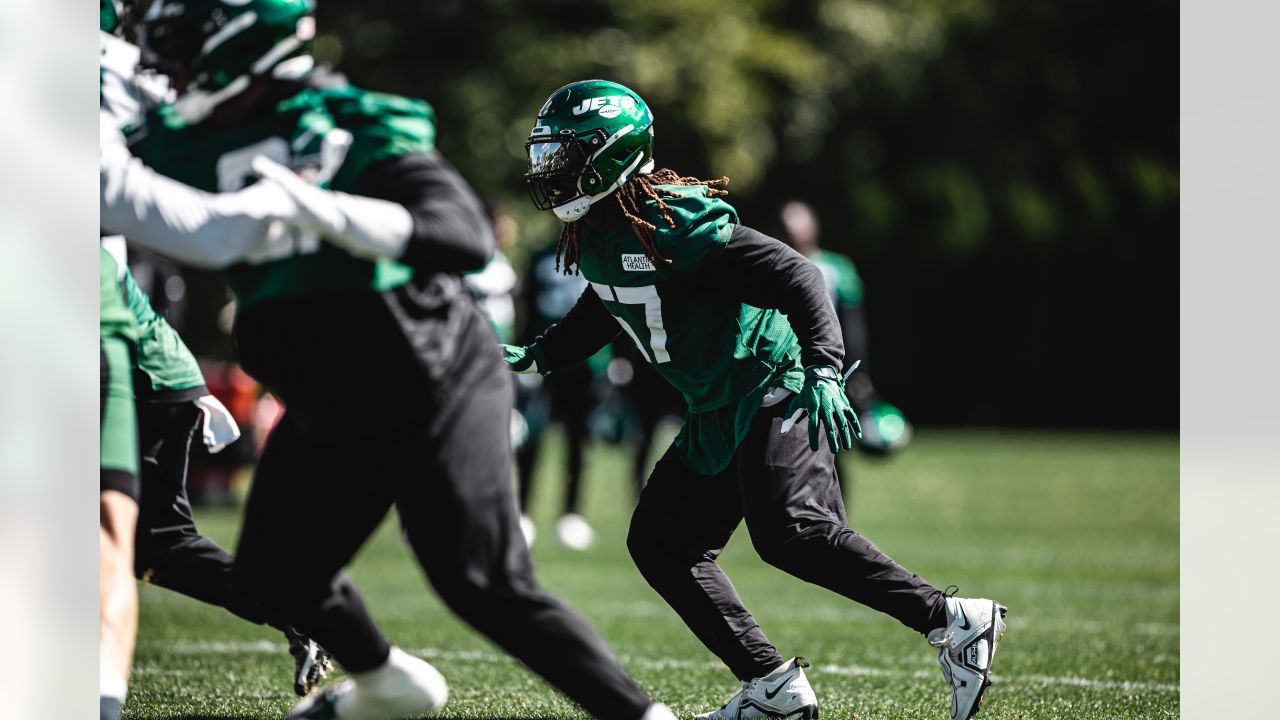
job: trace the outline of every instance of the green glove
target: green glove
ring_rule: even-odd
[[[505,361],[514,372],[522,374],[535,373],[539,372],[534,346],[517,346],[505,344],[500,344]]]
[[[811,366],[804,369],[805,380],[804,386],[788,407],[787,415],[791,416],[802,409],[809,415],[809,443],[812,451],[819,450],[819,434],[824,425],[829,446],[833,452],[851,449],[854,445],[854,439],[862,436],[861,428],[856,414],[845,395],[843,379],[836,368],[829,366]]]

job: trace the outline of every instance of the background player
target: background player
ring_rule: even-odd
[[[125,303],[122,283],[123,269],[106,250],[100,248],[100,558],[99,568],[100,644],[100,720],[118,720],[127,690],[137,626],[137,591],[132,571],[139,496],[137,476],[138,450],[131,372],[136,345],[137,329],[132,315]]]
[[[595,542],[595,532],[580,511],[585,449],[590,436],[588,419],[596,403],[597,384],[610,360],[610,351],[603,349],[583,362],[564,369],[527,392],[542,396],[528,399],[528,403],[544,402],[547,406],[549,421],[558,421],[562,426],[566,444],[565,485],[561,513],[556,524],[557,536],[564,545],[574,550],[585,550]],[[523,342],[529,342],[569,310],[586,285],[580,278],[558,272],[556,245],[549,244],[534,252],[530,259],[521,292],[523,322],[520,337]],[[518,448],[516,456],[522,529],[531,544],[536,532],[529,508],[537,471],[537,461],[543,444],[546,421]]]
[[[786,662],[764,635],[715,561],[744,517],[754,546],[764,560],[791,574],[886,613],[929,638],[951,690],[952,718],[967,719],[975,712],[986,685],[995,644],[1004,631],[1004,607],[991,600],[953,598],[903,568],[847,526],[833,453],[853,446],[857,420],[842,389],[843,340],[819,270],[796,251],[739,223],[736,211],[721,198],[726,179],[704,181],[653,168],[653,118],[641,97],[617,83],[594,80],[569,84],[553,93],[541,108],[527,142],[530,169],[526,177],[534,204],[565,221],[558,253],[565,272],[579,273],[591,284],[568,314],[529,347],[504,347],[507,362],[517,372],[550,373],[584,359],[625,330],[662,376],[683,394],[689,408],[684,427],[649,479],[632,519],[627,545],[642,575],[743,684],[741,691],[708,718],[817,717],[817,702],[803,671],[803,657]],[[808,413],[808,433],[783,434],[784,421],[801,410]]]
[[[861,359],[861,366],[846,384],[846,391],[851,403],[857,412],[863,433],[858,440],[859,448],[872,454],[882,454],[905,447],[912,435],[912,427],[900,410],[879,396],[871,380],[867,325],[864,309],[864,285],[851,259],[845,255],[819,247],[820,226],[814,211],[808,204],[792,200],[783,205],[780,212],[784,241],[814,263],[820,271],[837,313],[847,357]]]
[[[536,586],[526,546],[521,542],[510,480],[510,384],[493,352],[494,334],[458,276],[485,264],[494,244],[480,204],[464,181],[435,150],[433,111],[424,102],[359,90],[314,63],[305,49],[313,31],[311,3],[295,0],[192,0],[153,4],[143,28],[143,63],[173,78],[177,100],[149,115],[132,148],[157,171],[205,190],[235,191],[263,173],[311,214],[295,224],[285,251],[258,264],[234,264],[224,273],[239,302],[235,333],[243,367],[279,396],[288,409],[266,443],[248,502],[236,560],[236,576],[270,610],[287,614],[343,664],[350,678],[301,702],[289,717],[361,720],[436,711],[444,703],[448,687],[434,667],[389,645],[342,570],[395,504],[408,542],[434,587],[457,614],[600,718],[668,717],[637,688],[586,624]],[[299,556],[292,543],[297,516],[326,527],[326,542]]]

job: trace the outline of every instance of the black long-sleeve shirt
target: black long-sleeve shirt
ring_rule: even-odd
[[[399,260],[412,267],[430,272],[458,273],[481,268],[493,255],[495,244],[491,226],[481,203],[464,179],[438,152],[401,155],[374,163],[363,171],[357,184],[357,194],[396,202],[406,208],[412,217],[412,234]]]

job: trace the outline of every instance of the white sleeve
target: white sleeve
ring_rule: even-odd
[[[130,153],[120,132],[111,118],[103,113],[100,125],[100,223],[103,234],[122,234],[131,242],[196,267],[219,268],[242,261],[275,256],[276,245],[290,242],[286,229],[274,220],[296,215],[296,205],[286,192],[271,183],[258,183],[238,192],[215,194],[201,191],[159,174],[147,167]]]

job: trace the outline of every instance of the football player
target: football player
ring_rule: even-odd
[[[913,428],[900,410],[880,397],[871,381],[868,353],[867,326],[863,308],[864,286],[851,259],[847,256],[819,247],[819,224],[811,207],[801,201],[790,201],[782,206],[780,217],[784,231],[783,241],[807,257],[820,270],[837,313],[847,356],[859,358],[861,362],[857,373],[851,376],[846,386],[847,394],[858,416],[863,433],[858,440],[858,447],[865,452],[879,455],[902,449],[910,440]]]
[[[604,351],[540,383],[536,390],[549,408],[549,420],[561,422],[566,445],[565,486],[561,513],[556,524],[556,534],[563,545],[575,550],[585,550],[594,544],[596,533],[580,511],[581,492],[586,444],[590,434],[588,420],[596,403],[594,381],[603,374],[610,360],[609,352]],[[582,279],[558,273],[554,243],[532,253],[521,294],[524,306],[522,340],[530,341],[567,311],[586,286]],[[516,456],[522,529],[530,545],[535,535],[535,527],[529,513],[539,454],[546,436],[535,432],[518,448]]]
[[[688,406],[684,427],[651,474],[632,519],[627,545],[642,575],[743,684],[725,705],[701,718],[818,717],[818,704],[798,657],[785,661],[758,626],[715,561],[744,517],[754,546],[766,563],[885,613],[923,635],[935,648],[951,693],[951,717],[960,720],[972,716],[988,682],[991,658],[1004,629],[1004,606],[991,600],[955,598],[905,569],[848,526],[836,473],[835,452],[853,447],[858,423],[842,387],[843,341],[820,271],[795,250],[746,226],[722,197],[727,179],[701,180],[654,167],[652,114],[640,96],[613,81],[593,80],[572,83],[554,92],[540,110],[526,144],[530,166],[526,178],[533,203],[564,221],[559,254],[564,272],[580,273],[590,284],[567,315],[528,347],[504,346],[505,359],[514,371],[548,373],[582,360],[625,330],[661,376],[682,393]],[[807,432],[787,432],[802,412],[808,414]]]
[[[137,328],[132,314],[124,301],[122,268],[106,250],[100,248],[100,685],[100,720],[118,720],[127,690],[137,625],[137,591],[132,572],[135,534],[138,512],[138,447],[131,370],[137,339]]]
[[[122,294],[136,326],[136,347],[131,360],[140,461],[136,499],[140,504],[130,565],[138,578],[224,608],[251,622],[271,625],[284,633],[295,661],[294,690],[305,696],[328,671],[328,656],[314,643],[265,610],[231,585],[232,556],[197,531],[187,495],[186,477],[191,440],[199,428],[206,445],[216,453],[240,435],[228,411],[208,392],[198,364],[175,330],[153,310],[149,299],[134,280],[126,265],[124,237],[103,237],[102,244],[121,271]],[[268,225],[264,217],[246,211],[262,193],[220,197],[199,192],[152,173],[127,154],[121,131],[142,121],[141,113],[161,78],[138,79],[134,72],[138,49],[123,39],[124,26],[114,3],[102,0],[101,7],[101,222],[105,232],[129,231],[147,244],[163,247],[182,255],[183,247],[208,261],[235,250],[235,242],[217,242],[226,233],[235,234],[246,251],[268,242]],[[275,208],[293,207],[284,192],[268,189],[276,196]]]
[[[286,614],[341,662],[350,677],[299,702],[289,718],[380,719],[438,711],[447,698],[447,683],[432,665],[390,646],[342,570],[395,506],[408,542],[430,581],[450,609],[599,718],[671,717],[636,686],[587,624],[538,587],[518,524],[510,473],[511,384],[493,347],[498,341],[458,275],[484,266],[495,244],[480,203],[461,176],[436,152],[433,110],[423,101],[361,90],[312,61],[313,5],[307,0],[160,0],[150,7],[141,32],[142,64],[170,77],[176,100],[151,113],[131,139],[134,153],[156,171],[205,191],[235,192],[261,175],[285,190],[310,215],[291,225],[290,244],[272,257],[231,265],[223,272],[238,301],[235,334],[243,368],[279,396],[287,409],[265,445],[245,511],[235,565],[236,579],[270,610]],[[324,529],[324,542],[297,553],[298,516]]]

